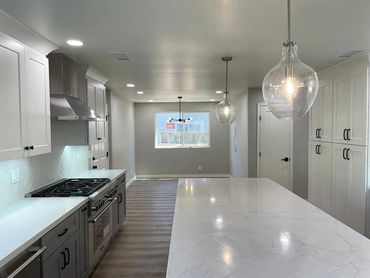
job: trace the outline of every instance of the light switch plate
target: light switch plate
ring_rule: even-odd
[[[20,173],[18,169],[13,169],[12,171],[11,169],[10,176],[10,183],[13,184],[19,183],[20,177]]]

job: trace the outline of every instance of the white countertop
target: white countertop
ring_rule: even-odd
[[[0,268],[10,261],[61,222],[88,201],[88,197],[70,197],[48,198],[25,198],[14,202],[4,206],[0,206]],[[94,170],[83,172],[70,178],[109,178],[113,180],[127,171],[122,169],[120,170]]]
[[[249,277],[254,278],[307,277],[370,277],[370,241],[353,230],[269,179],[180,179],[179,184],[171,240],[167,274],[167,278],[184,277],[198,278],[215,277]]]
[[[0,268],[11,260],[36,241],[50,230],[60,223],[80,207],[89,200],[87,197],[70,197],[66,198],[25,198],[5,206],[0,206]]]

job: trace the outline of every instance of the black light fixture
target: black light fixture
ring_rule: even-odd
[[[179,115],[177,119],[175,118],[171,118],[167,121],[171,123],[174,122],[178,122],[182,123],[181,122],[185,123],[192,120],[191,118],[183,118],[182,107],[182,96],[178,96],[179,104]]]

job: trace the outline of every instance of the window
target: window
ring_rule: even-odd
[[[171,112],[167,113],[156,113],[155,124],[155,148],[210,148],[209,121],[209,112],[199,112],[183,113],[183,118],[191,118],[191,120],[185,123],[175,122],[169,122],[169,118],[178,118],[178,112]]]

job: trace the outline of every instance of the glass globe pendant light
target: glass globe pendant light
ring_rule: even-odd
[[[301,62],[298,56],[296,43],[291,40],[290,29],[290,0],[287,0],[288,20],[288,40],[283,44],[282,53],[282,57],[279,63],[268,72],[264,78],[262,86],[263,95],[264,99],[270,110],[278,119],[293,119],[302,118],[312,106],[317,94],[319,84],[316,72],[309,66]]]
[[[232,57],[223,57],[222,59],[226,64],[226,88],[224,94],[224,100],[218,103],[216,107],[216,114],[219,121],[223,124],[232,124],[236,118],[237,114],[237,108],[236,106],[230,99],[228,88],[228,62],[232,60]]]

